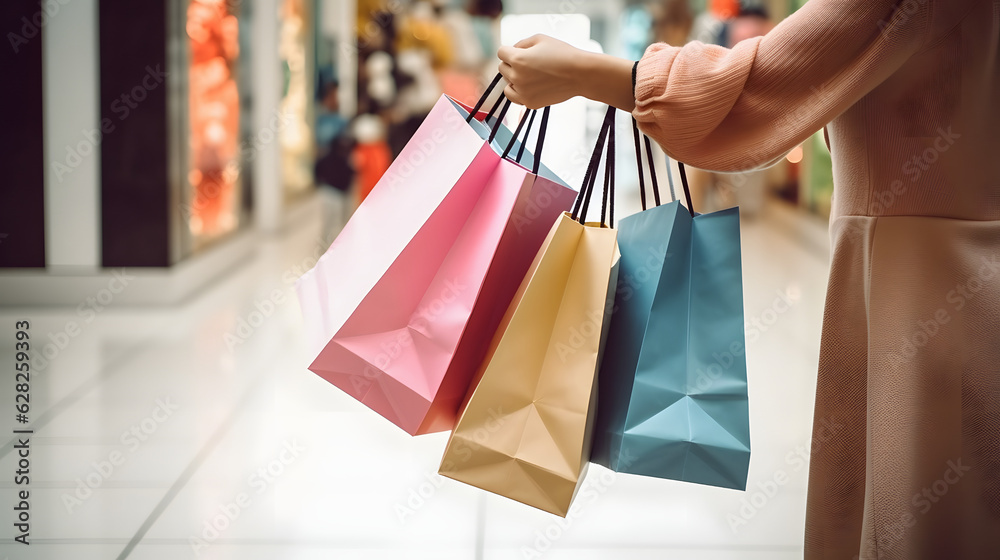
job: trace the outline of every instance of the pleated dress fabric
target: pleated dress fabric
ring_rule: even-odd
[[[1000,51],[1000,0],[812,0],[764,37],[743,41],[731,49],[694,43],[681,47],[652,45],[638,64],[635,115],[643,131],[656,139],[670,156],[693,166],[716,171],[738,171],[771,164],[825,125],[833,159],[835,184],[831,222],[832,260],[821,343],[805,528],[805,557],[811,559],[1000,559]]]

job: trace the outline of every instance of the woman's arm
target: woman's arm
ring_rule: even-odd
[[[746,40],[730,49],[695,42],[679,48],[660,43],[650,47],[639,63],[633,112],[643,131],[657,141],[670,156],[694,166],[717,171],[738,171],[763,166],[779,158],[860,99],[904,64],[926,42],[934,0],[901,4],[896,0],[812,0],[765,36]],[[534,37],[517,46],[500,50],[501,70],[511,84],[507,90],[514,102],[520,99],[535,106],[558,102],[579,94],[629,110],[631,74],[630,62],[603,55],[586,54],[558,41]]]
[[[500,71],[509,83],[504,92],[511,101],[533,109],[555,104],[577,96],[582,96],[611,105],[628,112],[634,109],[634,98],[632,86],[632,73],[634,62],[608,55],[580,50],[554,38],[543,35],[536,35],[519,42],[512,47],[504,46],[499,49],[498,56],[501,60]]]

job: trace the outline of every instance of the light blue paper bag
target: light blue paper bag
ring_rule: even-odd
[[[614,312],[600,372],[597,414],[591,460],[615,471],[745,490],[750,456],[750,444],[739,221],[738,208],[694,216],[676,200],[659,206],[659,196],[652,176],[657,206],[619,221],[620,272]],[[644,207],[645,203],[638,129],[634,129]],[[692,205],[682,164],[681,175],[689,209]],[[645,144],[647,159],[652,160],[648,137]]]

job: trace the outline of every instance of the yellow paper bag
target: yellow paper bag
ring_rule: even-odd
[[[441,474],[561,516],[566,516],[588,465],[596,400],[596,374],[603,350],[617,282],[618,262],[617,232],[604,223],[613,225],[614,191],[614,107],[609,107],[573,213],[562,214],[554,223],[507,310],[462,407],[439,469]],[[606,138],[607,144],[601,224],[584,223]]]
[[[611,311],[617,279],[617,230],[594,224],[581,225],[566,213],[556,221],[516,294],[497,333],[449,441],[439,472],[443,475],[513,499],[564,517],[584,476],[590,452],[592,423],[594,415],[596,374],[606,336],[606,320]]]

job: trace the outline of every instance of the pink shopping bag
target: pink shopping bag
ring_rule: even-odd
[[[478,116],[467,123],[469,109],[443,96],[390,168],[313,269],[296,283],[306,328],[320,350],[309,369],[413,435],[452,429],[460,403],[506,308],[554,220],[573,203],[575,192],[541,165],[531,151],[525,155],[533,170],[502,157],[502,146],[519,144],[501,122],[510,102],[490,128],[489,119],[477,112],[483,100],[470,112]]]

